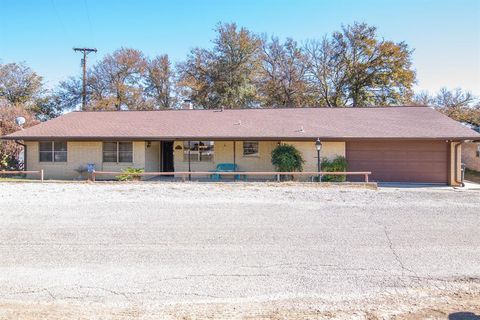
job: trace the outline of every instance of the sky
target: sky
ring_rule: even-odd
[[[80,54],[73,51],[72,47],[93,47],[98,49],[98,53],[89,55],[89,64],[101,59],[103,55],[121,47],[131,47],[142,51],[149,56],[168,54],[174,63],[182,61],[193,47],[211,47],[211,40],[215,37],[214,28],[218,22],[234,22],[252,31],[276,36],[282,39],[290,36],[301,43],[310,39],[317,39],[340,29],[342,25],[357,21],[376,26],[381,37],[397,42],[404,41],[413,49],[413,66],[417,73],[416,90],[434,93],[442,87],[467,89],[480,97],[480,0],[369,0],[359,1],[335,0],[178,0],[174,1],[120,0],[0,0],[0,63],[24,62],[44,78],[47,87],[52,88],[60,81],[81,74]]]

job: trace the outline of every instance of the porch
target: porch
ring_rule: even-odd
[[[318,172],[317,153],[315,146],[315,141],[264,141],[242,140],[233,141],[213,140],[174,140],[172,141],[145,141],[145,172],[171,172],[175,178],[182,178],[179,172],[196,172],[195,179],[209,179],[210,172],[215,170],[219,164],[231,164],[239,173],[250,172],[249,179],[262,181],[278,179],[276,175],[266,175],[257,173],[269,173],[277,171],[271,162],[271,153],[276,146],[281,143],[290,144],[296,147],[302,154],[305,161],[303,171],[308,172]],[[345,156],[345,143],[324,141],[320,157],[332,159],[338,156]],[[234,180],[233,175],[222,175],[222,180]],[[206,172],[205,176],[200,176],[198,172]],[[154,179],[167,179],[162,177]]]

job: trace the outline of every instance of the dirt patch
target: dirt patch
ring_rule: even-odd
[[[442,292],[418,291],[412,294],[388,295],[380,298],[342,301],[330,301],[308,298],[257,302],[197,303],[184,303],[153,306],[139,302],[124,306],[119,306],[74,302],[69,303],[63,302],[41,303],[30,304],[18,302],[12,302],[0,303],[0,319],[33,320],[47,319],[51,320],[64,319],[113,319],[117,320],[134,319],[253,319],[269,320],[292,319],[367,319],[371,320],[382,319],[410,320],[425,319],[480,320],[480,290],[443,294]]]

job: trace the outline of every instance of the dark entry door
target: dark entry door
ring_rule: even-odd
[[[162,141],[162,149],[161,147],[162,153],[162,171],[165,172],[173,172],[174,170],[173,145],[173,141]]]

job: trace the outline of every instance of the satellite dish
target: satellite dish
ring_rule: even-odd
[[[17,125],[21,127],[25,124],[26,120],[24,117],[19,117],[15,118],[15,121]]]

